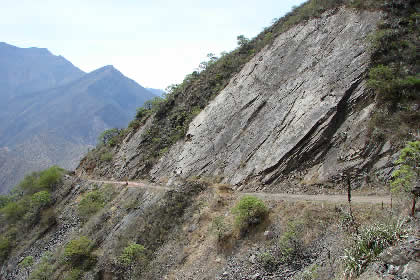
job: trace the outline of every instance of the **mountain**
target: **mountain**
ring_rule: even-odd
[[[82,77],[85,73],[61,56],[56,56],[44,48],[19,48],[0,41],[0,89],[1,106],[6,105],[9,98],[26,93],[31,93],[51,88]]]
[[[134,81],[126,77],[112,66],[106,66],[89,73],[85,74],[62,57],[52,55],[48,50],[35,48],[23,49],[15,47],[2,43],[0,47],[1,70],[0,84],[5,85],[0,98],[3,109],[0,114],[0,147],[3,147],[2,158],[4,168],[0,172],[0,192],[5,191],[17,183],[28,172],[42,169],[58,163],[63,168],[71,169],[75,168],[80,158],[89,148],[95,146],[98,135],[103,131],[110,128],[124,128],[134,116],[137,108],[147,100],[156,97]]]
[[[223,280],[258,279],[375,279],[419,280],[420,265],[418,261],[420,208],[415,196],[420,177],[416,171],[420,154],[420,139],[418,133],[420,96],[416,45],[420,36],[419,1],[399,1],[309,0],[252,39],[241,38],[237,48],[208,64],[203,71],[191,73],[162,99],[155,99],[139,111],[128,127],[93,149],[83,158],[73,174],[51,168],[27,178],[24,185],[8,196],[0,196],[0,278],[7,280],[46,279],[128,279],[160,280],[165,279]]]
[[[121,128],[127,125],[134,116],[136,108],[140,106],[147,100],[155,96],[132,80],[128,79],[112,66],[105,66],[64,85],[32,94],[28,94],[12,98],[9,102],[10,117],[5,122],[0,122],[0,146],[12,146],[23,141],[33,134],[39,134],[48,132],[54,135],[59,135],[69,139],[77,139],[80,143],[92,145],[96,143],[96,138],[99,133],[108,128],[116,127]]]

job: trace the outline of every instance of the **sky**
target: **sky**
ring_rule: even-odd
[[[182,82],[183,78],[197,68],[200,62],[205,60],[208,53],[219,55],[222,51],[232,51],[237,45],[237,36],[242,34],[251,39],[272,23],[274,18],[279,18],[291,10],[292,6],[300,5],[304,0],[175,0],[46,0],[0,0],[0,41],[20,47],[37,47],[46,48],[56,55],[61,55],[85,72],[89,72],[106,65],[113,65],[125,75],[145,87],[164,89],[169,85]]]

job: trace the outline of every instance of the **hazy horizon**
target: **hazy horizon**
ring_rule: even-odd
[[[164,89],[168,85],[181,82],[186,74],[191,73],[206,57],[209,52],[218,55],[223,51],[230,51],[237,46],[236,36],[243,34],[251,39],[272,23],[273,18],[278,18],[289,12],[294,5],[299,5],[306,1],[298,0],[276,1],[272,0],[252,1],[199,1],[184,0],[175,2],[161,1],[96,1],[86,1],[76,0],[71,2],[43,0],[39,1],[19,0],[4,3],[0,15],[0,24],[4,27],[0,31],[0,41],[22,48],[33,47],[46,48],[56,55],[61,55],[85,72],[89,72],[106,65],[113,65],[125,75],[145,87]]]

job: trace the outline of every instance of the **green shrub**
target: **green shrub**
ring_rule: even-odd
[[[98,136],[98,144],[101,145],[105,145],[114,146],[115,144],[115,138],[119,135],[120,131],[116,128],[112,128],[104,131]]]
[[[51,194],[47,191],[41,191],[36,193],[31,196],[31,207],[33,207],[37,209],[41,209],[46,207],[50,205],[51,203]]]
[[[64,171],[63,169],[57,166],[53,166],[49,168],[39,172],[33,172],[30,174],[25,176],[23,180],[19,183],[16,191],[20,193],[20,190],[24,192],[24,194],[29,194],[29,195],[45,190],[49,191],[53,191],[54,189],[61,181]]]
[[[32,266],[34,258],[32,256],[28,256],[26,257],[19,263],[19,267],[24,268],[26,268]]]
[[[41,172],[40,172],[37,180],[36,183],[40,188],[42,190],[47,190],[51,191],[55,189],[55,188],[61,181],[64,171],[63,169],[57,166],[53,166]]]
[[[28,175],[25,175],[24,179],[19,183],[18,188],[19,188],[26,193],[30,194],[34,193],[39,190],[39,189],[36,182],[38,178],[39,174],[40,173],[34,172],[33,172]]]
[[[318,269],[319,271],[319,265],[315,264],[312,265],[305,269],[301,275],[298,279],[301,280],[310,280],[321,279],[319,276]]]
[[[249,226],[256,225],[262,222],[266,218],[268,214],[268,210],[263,201],[257,197],[251,196],[243,196],[237,204],[233,209],[233,213],[235,214],[235,221],[240,230],[245,230],[249,228]]]
[[[141,245],[136,243],[131,243],[126,247],[125,247],[122,253],[119,257],[118,259],[120,263],[124,266],[129,266],[135,263],[137,263],[144,260],[145,258],[145,250],[144,246]]]
[[[0,264],[7,259],[8,256],[11,249],[11,244],[10,240],[6,236],[0,235]]]
[[[51,194],[47,191],[42,191],[35,193],[29,197],[29,196],[24,197],[20,200],[17,202],[28,201],[29,205],[26,208],[25,213],[23,216],[22,221],[26,224],[24,225],[29,226],[38,223],[40,219],[41,211],[51,204],[52,200],[51,199]]]
[[[113,156],[114,155],[110,152],[106,151],[107,152],[102,153],[100,157],[100,160],[104,162],[110,162],[112,160]]]
[[[287,229],[282,235],[279,239],[278,245],[279,249],[279,258],[281,262],[287,263],[299,258],[302,254],[303,246],[303,241],[302,241],[304,225],[301,221],[292,221],[287,224]]]
[[[72,240],[65,246],[64,255],[67,261],[68,262],[74,266],[78,266],[81,265],[87,261],[88,261],[89,263],[92,258],[91,252],[93,248],[93,243],[90,239],[85,236],[81,236],[81,237]]]
[[[50,254],[52,253],[46,253],[42,258],[40,262],[32,272],[30,275],[29,279],[32,280],[48,280],[52,279],[52,276],[54,271],[54,267],[53,265],[55,260],[54,260],[52,255]]]
[[[104,207],[105,203],[105,200],[102,193],[98,190],[93,190],[95,191],[88,192],[82,199],[79,203],[78,207],[78,211],[79,215],[82,220],[86,220],[88,219],[94,214]]]
[[[381,64],[377,66],[370,69],[369,73],[368,86],[374,89],[378,92],[380,99],[384,101],[392,101],[397,102],[404,98],[411,98],[416,97],[416,93],[420,88],[420,79],[413,76],[409,76],[399,77],[389,66],[385,66]]]
[[[404,219],[397,222],[388,224],[375,224],[362,229],[359,234],[353,235],[353,242],[351,247],[346,249],[343,257],[345,269],[345,275],[351,278],[360,275],[371,262],[375,261],[377,257],[383,250],[391,245],[396,241],[406,237],[409,230],[406,226]]]
[[[10,224],[14,224],[18,222],[24,216],[27,211],[29,207],[29,203],[26,199],[22,199],[17,201],[12,201],[7,204],[0,210],[6,219]]]

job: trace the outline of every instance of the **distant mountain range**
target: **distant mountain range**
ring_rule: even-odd
[[[0,192],[5,192],[21,180],[25,173],[42,169],[54,164],[70,169],[75,168],[80,158],[88,149],[96,144],[97,136],[104,130],[115,127],[125,127],[135,114],[136,108],[141,106],[147,100],[157,96],[125,76],[112,66],[106,66],[89,73],[85,73],[61,56],[55,56],[46,49],[36,48],[20,48],[0,42]]]
[[[166,93],[165,91],[161,89],[147,88],[145,88],[154,94],[161,97]]]

